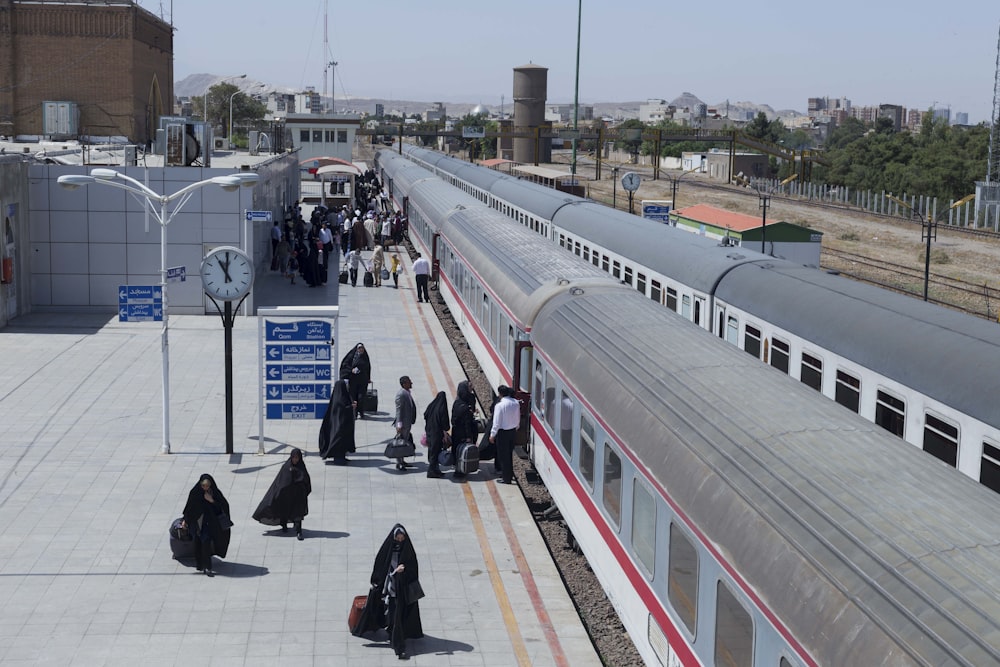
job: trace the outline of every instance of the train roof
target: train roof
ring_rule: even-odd
[[[722,276],[735,266],[765,259],[766,255],[741,247],[724,246],[717,241],[614,210],[590,201],[574,198],[576,202],[559,210],[552,223],[571,236],[576,236],[627,258],[629,264],[645,266],[665,272],[702,293],[711,293]]]
[[[722,278],[716,293],[717,297],[808,341],[989,424],[1000,425],[996,403],[1000,384],[1000,328],[997,324],[839,276],[787,262],[773,261],[741,266]]]
[[[994,531],[1000,503],[996,494],[802,385],[703,332],[676,314],[650,307],[639,294],[609,294],[593,288],[582,294],[558,296],[541,311],[532,334],[533,343],[613,434],[627,445],[626,455],[645,470],[670,502],[743,583],[743,592],[767,606],[819,665],[982,665],[1000,662],[1000,551]]]
[[[428,170],[404,159],[386,159],[382,166],[396,183],[397,174],[406,175],[401,181],[402,191],[409,198],[409,204],[434,223],[441,235],[472,270],[476,272],[520,328],[530,330],[539,306],[553,290],[565,289],[566,284],[581,285],[599,284],[607,286],[617,285],[617,281],[599,269],[568,253],[457,188],[431,174]],[[428,177],[421,178],[414,168]]]

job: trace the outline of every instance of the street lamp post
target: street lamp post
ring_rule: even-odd
[[[613,186],[613,208],[616,209],[616,187],[618,178],[619,167],[614,165],[611,169],[612,174]]]
[[[691,169],[683,172],[680,175],[670,178],[672,185],[672,189],[671,210],[677,210],[676,196],[679,181],[685,176],[698,170],[700,167],[695,167]]]
[[[755,184],[753,187],[757,193],[759,198],[759,206],[762,210],[762,229],[761,252],[766,255],[766,218],[767,210],[771,196],[770,190],[762,191]]]
[[[234,79],[245,79],[247,75],[243,74],[241,75],[233,76],[224,78],[217,82],[206,87],[205,95],[203,97],[203,118],[207,123],[208,119],[207,116],[209,91],[212,86]]]
[[[903,200],[891,195],[885,195],[891,200],[899,204],[918,216],[921,222],[922,232],[921,241],[926,241],[923,300],[928,302],[929,290],[929,272],[931,252],[931,241],[936,240],[937,222],[937,216],[932,214],[929,218],[925,217],[922,212]],[[947,210],[952,210],[960,207],[975,198],[975,195],[969,195],[950,205]]]
[[[232,147],[232,138],[231,140],[233,123],[233,102],[236,95],[241,93],[245,93],[247,91],[237,90],[230,96],[229,105],[229,125],[227,129],[227,140],[228,138],[231,150]],[[259,84],[251,88],[255,90],[265,87],[265,84]]]
[[[162,297],[162,328],[161,332],[163,420],[162,425],[162,453],[170,454],[169,425],[169,365],[167,255],[167,226],[196,190],[211,184],[217,185],[230,192],[235,191],[242,187],[252,187],[259,179],[258,174],[246,173],[214,177],[190,184],[170,195],[160,195],[139,181],[113,169],[97,168],[91,170],[90,175],[64,175],[57,179],[61,186],[70,190],[97,183],[126,190],[155,217],[161,228],[160,242],[161,258],[160,269]],[[168,204],[177,201],[172,211],[168,211]]]

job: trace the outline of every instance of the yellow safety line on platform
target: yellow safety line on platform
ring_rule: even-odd
[[[512,647],[518,664],[527,667],[531,666],[531,661],[503,583],[501,579],[493,553],[489,543],[479,510],[470,485],[466,483],[461,485],[480,547],[484,557],[486,569],[490,577],[494,592],[512,643]]]

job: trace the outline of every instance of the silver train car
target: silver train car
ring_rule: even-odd
[[[421,148],[405,147],[406,156],[482,202],[594,265],[683,317],[954,467],[993,490],[1000,491],[1000,413],[994,400],[1000,390],[1000,328],[994,323],[742,248],[735,248],[589,201]]]
[[[650,665],[752,667],[964,665],[1000,665],[1000,550],[995,533],[1000,497],[933,458],[924,456],[874,424],[822,398],[809,387],[763,365],[665,309],[649,308],[646,298],[593,265],[562,250],[397,155],[382,152],[377,167],[398,205],[407,204],[412,239],[435,260],[438,288],[488,374],[518,389],[524,415],[522,433],[534,464],[644,660]]]

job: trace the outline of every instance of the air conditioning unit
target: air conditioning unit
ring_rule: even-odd
[[[213,150],[229,150],[228,142],[228,138],[224,138],[214,137],[213,140]]]

